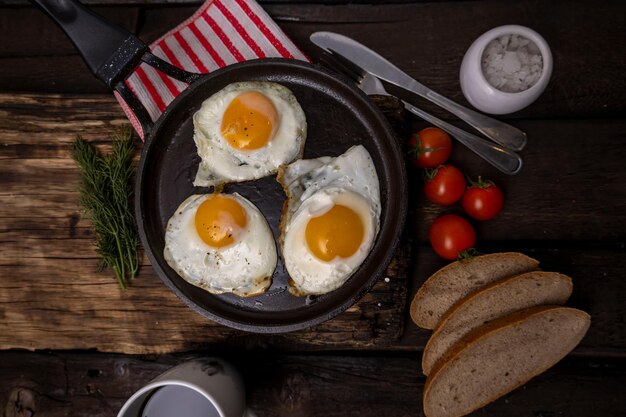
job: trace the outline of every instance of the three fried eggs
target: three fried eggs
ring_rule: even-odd
[[[194,138],[201,160],[194,185],[220,188],[223,183],[245,181],[264,177],[279,171],[278,179],[287,195],[281,225],[281,248],[290,281],[290,292],[295,295],[322,294],[338,288],[357,270],[372,248],[379,228],[380,216],[380,195],[378,179],[371,157],[363,146],[355,146],[337,158],[325,157],[309,160],[301,160],[306,136],[306,118],[294,95],[286,87],[270,82],[247,82],[230,84],[206,100],[194,117]],[[257,207],[239,194],[215,193],[191,196],[182,203],[169,220],[166,230],[164,256],[167,262],[183,279],[212,293],[232,293],[242,296],[258,295],[268,289],[277,261],[276,245],[269,225]]]

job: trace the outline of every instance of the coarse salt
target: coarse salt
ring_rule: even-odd
[[[482,70],[485,77],[492,86],[504,92],[514,93],[524,91],[535,85],[541,76],[543,68],[543,60],[540,50],[534,42],[520,35],[511,34],[501,36],[491,41],[484,50],[482,58]]]

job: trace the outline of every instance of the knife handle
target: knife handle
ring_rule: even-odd
[[[508,124],[467,108],[429,89],[424,97],[455,115],[495,142],[506,148],[518,151],[522,150],[525,146],[528,138],[524,132]]]
[[[447,132],[471,150],[495,167],[504,173],[510,175],[515,175],[522,169],[522,161],[521,157],[511,150],[503,148],[489,141],[472,134],[446,122],[439,119],[408,103],[403,101],[406,109],[421,118],[429,122]]]

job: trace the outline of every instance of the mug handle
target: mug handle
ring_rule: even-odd
[[[201,74],[191,73],[174,66],[152,54],[147,45],[134,35],[125,29],[107,20],[88,9],[77,0],[29,0],[51,18],[65,33],[75,46],[93,74],[110,88],[118,93],[130,107],[140,123],[145,137],[153,127],[153,123],[147,111],[125,82],[137,66],[143,62],[174,78],[189,84],[199,78]]]

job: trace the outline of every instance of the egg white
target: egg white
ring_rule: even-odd
[[[279,84],[268,82],[238,82],[227,86],[204,101],[200,109],[194,114],[194,139],[201,161],[193,185],[207,187],[230,182],[246,181],[261,178],[275,173],[280,166],[302,157],[307,131],[307,126],[305,114],[292,92],[287,88]],[[273,103],[279,116],[279,121],[273,137],[265,147],[249,151],[238,150],[229,145],[220,132],[224,113],[233,100],[240,94],[247,91],[255,91],[263,94]]]
[[[364,261],[372,248],[379,229],[381,209],[379,183],[373,161],[365,148],[359,145],[351,148],[338,158],[324,157],[311,160],[299,160],[281,170],[278,179],[288,195],[287,207],[281,222],[282,233],[281,241],[285,265],[291,279],[291,292],[296,295],[323,294],[334,290],[342,286]],[[323,214],[337,204],[349,207],[359,215],[364,227],[364,238],[358,250],[348,258],[336,258],[328,263],[319,259],[310,251],[306,242],[305,230],[310,219]]]
[[[166,229],[164,255],[166,262],[186,281],[215,294],[227,293],[231,292],[241,296],[251,296],[265,292],[271,283],[271,278],[277,262],[277,252],[272,233],[266,220],[256,206],[237,193],[227,194],[238,201],[245,211],[247,220],[246,227],[233,244],[220,248],[215,248],[205,244],[197,232],[195,225],[195,216],[197,209],[210,195],[193,195],[183,201],[169,220]]]

